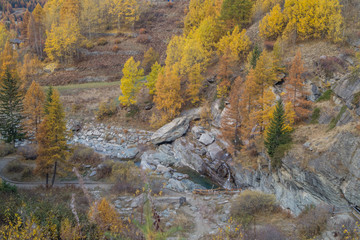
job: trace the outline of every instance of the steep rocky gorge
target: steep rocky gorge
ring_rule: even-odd
[[[167,188],[177,191],[191,191],[195,188],[202,187],[188,180],[186,175],[179,173],[176,169],[187,167],[210,178],[219,185],[228,189],[237,188],[249,188],[275,194],[282,207],[287,208],[297,215],[308,205],[325,203],[332,205],[338,209],[349,209],[350,205],[360,205],[360,138],[355,127],[360,110],[358,95],[360,91],[360,79],[356,80],[351,76],[345,76],[337,81],[332,87],[334,94],[331,100],[320,105],[322,109],[318,121],[318,125],[327,128],[332,119],[337,118],[335,129],[326,131],[321,135],[307,139],[293,150],[289,151],[282,161],[282,167],[277,170],[270,170],[267,164],[268,160],[264,154],[256,169],[242,166],[238,161],[234,161],[225,149],[226,143],[221,140],[219,128],[223,112],[218,101],[214,102],[212,109],[213,121],[211,127],[204,128],[198,121],[201,109],[195,109],[185,112],[178,118],[154,132],[108,127],[102,125],[95,127],[91,124],[75,134],[73,142],[88,145],[103,154],[122,159],[139,159],[142,169],[150,169],[164,176],[168,181]]]
[[[319,124],[328,124],[332,118],[338,117],[337,126],[329,136],[322,136],[304,143],[300,152],[290,150],[283,160],[283,164],[280,169],[270,171],[266,165],[261,165],[256,169],[245,168],[239,163],[235,163],[224,149],[224,143],[219,137],[218,126],[222,115],[217,102],[213,105],[214,125],[209,131],[200,126],[191,126],[191,120],[199,118],[196,114],[181,117],[166,125],[153,134],[151,141],[159,146],[155,149],[142,155],[142,165],[152,166],[152,170],[161,165],[170,166],[185,165],[203,174],[208,176],[221,185],[228,188],[249,188],[275,194],[282,207],[289,208],[296,216],[307,206],[313,204],[331,204],[337,209],[348,209],[352,205],[360,205],[360,184],[359,180],[360,174],[360,138],[355,129],[357,117],[360,113],[359,100],[357,96],[360,91],[360,79],[355,80],[350,76],[346,76],[333,85],[334,95],[320,115],[320,119],[329,119],[323,122],[319,120]],[[326,142],[327,146],[321,149],[317,147],[319,141]],[[341,111],[342,105],[346,106],[345,111]],[[332,113],[327,111],[331,107]]]

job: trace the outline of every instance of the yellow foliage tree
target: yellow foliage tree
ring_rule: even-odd
[[[185,29],[185,34],[187,34],[194,29],[196,29],[206,17],[218,17],[220,14],[221,7],[223,0],[191,0],[189,4],[189,8],[186,16],[184,21]]]
[[[195,104],[199,102],[200,100],[199,95],[202,85],[204,78],[201,74],[201,68],[199,63],[195,64],[194,64],[189,71],[188,77],[188,81],[189,83],[187,89],[187,91],[188,97],[192,104]]]
[[[0,23],[0,51],[2,51],[3,50],[8,39],[8,32],[4,24],[2,23]]]
[[[44,110],[45,95],[40,86],[34,81],[33,81],[26,94],[24,100],[24,116],[26,117],[25,126],[26,129],[28,133],[28,136],[36,136],[38,132],[38,128],[41,122],[43,116]]]
[[[264,17],[261,21],[259,27],[260,32],[260,36],[266,39],[270,40],[274,40],[278,38],[282,33],[284,30],[286,26],[287,20],[285,16],[282,12],[281,8],[279,4],[277,4],[271,11],[271,12]]]
[[[151,67],[151,71],[147,77],[146,79],[147,81],[146,86],[149,90],[149,94],[152,95],[156,94],[156,84],[158,77],[160,73],[163,73],[163,69],[159,63],[158,62],[154,62],[156,63]]]
[[[236,61],[241,59],[245,57],[245,55],[249,52],[251,44],[251,42],[249,38],[246,34],[246,30],[244,29],[240,32],[238,27],[236,26],[233,31],[232,33],[229,33],[225,36],[221,38],[218,44],[218,50],[221,55],[223,55],[228,52],[232,55],[229,55]]]
[[[52,185],[54,185],[58,164],[62,171],[68,171],[69,164],[67,161],[70,154],[70,150],[67,141],[69,134],[66,127],[65,113],[64,112],[63,107],[60,101],[60,97],[58,92],[55,89],[51,97],[51,101],[48,108],[48,113],[40,125],[37,136],[37,141],[39,146],[38,153],[38,157],[36,160],[36,172],[46,177],[46,184],[48,187],[48,179],[53,167],[54,167],[52,181]]]
[[[58,26],[53,23],[51,30],[47,32],[47,38],[45,44],[45,48],[44,50],[50,59],[50,60],[54,61],[67,62],[77,55],[81,39],[80,29],[78,23],[74,22],[67,22],[69,23],[62,24]]]
[[[253,6],[252,12],[253,18],[257,19],[258,18],[262,16],[264,14],[270,11],[274,6],[278,4],[282,4],[284,0],[256,0],[256,1]]]
[[[183,99],[180,92],[181,88],[181,82],[180,78],[178,74],[178,69],[177,64],[171,68],[166,65],[164,72],[159,74],[158,79],[156,83],[156,95],[154,99],[155,105],[156,103],[156,108],[162,112],[162,122],[165,122],[169,120],[174,118],[179,112],[181,108],[183,103]]]
[[[123,71],[123,79],[122,77],[121,82],[120,89],[121,87],[122,94],[119,98],[119,100],[123,105],[128,106],[133,105],[131,104],[136,104],[136,94],[139,88],[139,82],[140,78],[142,78],[144,74],[143,69],[139,69],[140,63],[141,62],[135,62],[134,58],[132,57],[127,60],[127,61],[124,66]]]
[[[328,38],[335,42],[338,42],[342,40],[342,32],[343,18],[341,12],[341,6],[338,0],[320,0],[316,1],[308,0],[285,0],[284,12],[289,22],[284,33],[287,37],[291,32],[295,31],[298,38],[302,40],[312,38]]]

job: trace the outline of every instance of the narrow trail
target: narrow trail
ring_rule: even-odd
[[[184,207],[184,211],[188,214],[193,217],[195,226],[194,230],[191,234],[188,239],[191,240],[196,240],[200,239],[204,236],[209,234],[213,229],[210,224],[208,220],[203,217],[203,215],[200,210],[203,206],[204,202],[199,201],[199,200],[194,198],[193,195],[188,194],[190,195],[186,195],[187,201],[191,206],[196,207],[197,211],[193,211],[189,206]]]
[[[16,187],[21,188],[29,189],[38,187],[43,186],[45,186],[45,182],[43,181],[26,182],[14,181],[3,176],[2,173],[5,167],[12,161],[16,160],[17,156],[10,155],[2,158],[0,158],[0,178],[5,181],[16,186]],[[111,189],[112,185],[113,184],[101,183],[94,181],[85,181],[84,185],[89,189],[100,188],[106,190]],[[65,187],[71,185],[79,185],[79,181],[55,181],[54,187]]]

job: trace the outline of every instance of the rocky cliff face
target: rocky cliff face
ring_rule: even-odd
[[[154,152],[145,153],[142,159],[143,164],[149,163],[155,166],[160,163],[166,166],[187,166],[201,173],[210,177],[220,185],[230,188],[234,187],[249,188],[275,194],[282,206],[289,209],[297,216],[307,205],[324,203],[333,205],[337,208],[347,208],[351,205],[360,205],[360,137],[353,131],[345,128],[332,135],[331,139],[323,139],[329,144],[325,150],[319,151],[312,148],[310,142],[304,143],[303,150],[310,153],[306,162],[290,151],[283,160],[283,166],[275,171],[271,171],[265,166],[256,170],[243,168],[240,164],[235,164],[223,148],[224,144],[219,137],[219,128],[222,114],[217,102],[211,109],[214,116],[213,127],[208,131],[200,126],[192,126],[182,117],[165,126],[153,135],[155,145],[166,141],[167,145],[162,145]],[[332,114],[325,112],[319,118],[324,118],[328,114],[329,121],[319,121],[320,124],[328,124],[340,111],[344,111],[336,126],[345,126],[354,122],[360,109],[356,99],[360,89],[360,80],[344,78],[333,88],[335,105],[326,106],[334,112]],[[345,111],[341,110],[342,105],[348,106]]]
[[[253,171],[244,169],[240,166],[235,166],[233,170],[235,181],[238,186],[248,187],[266,192],[275,194],[278,200],[284,208],[288,208],[296,215],[300,213],[307,205],[314,204],[324,203],[333,205],[338,208],[347,208],[351,205],[360,205],[360,185],[359,179],[360,151],[360,138],[349,132],[342,132],[337,135],[335,143],[323,154],[315,154],[317,157],[310,159],[306,168],[302,167],[301,163],[296,161],[296,156],[290,154],[283,159],[283,167],[277,171],[271,173],[259,170]]]

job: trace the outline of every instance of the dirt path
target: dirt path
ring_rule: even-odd
[[[188,239],[191,240],[196,240],[200,239],[204,236],[209,234],[213,229],[213,228],[207,218],[206,220],[200,210],[204,207],[204,202],[200,201],[199,199],[195,199],[192,194],[188,194],[190,195],[187,195],[187,202],[192,206],[196,208],[196,211],[192,210],[189,206],[184,207],[184,211],[188,214],[193,217],[195,226],[194,228],[194,232],[190,235]]]
[[[41,186],[45,186],[45,185],[44,181],[28,182],[24,182],[14,181],[9,179],[5,177],[1,174],[5,167],[12,161],[16,160],[18,156],[11,155],[1,158],[0,159],[0,178],[5,181],[14,185],[19,188],[35,188]],[[112,184],[102,183],[97,182],[93,181],[85,181],[84,185],[89,189],[99,188],[107,190],[111,188]],[[79,185],[79,181],[55,181],[55,182],[54,186],[59,187],[64,187],[70,185]]]

